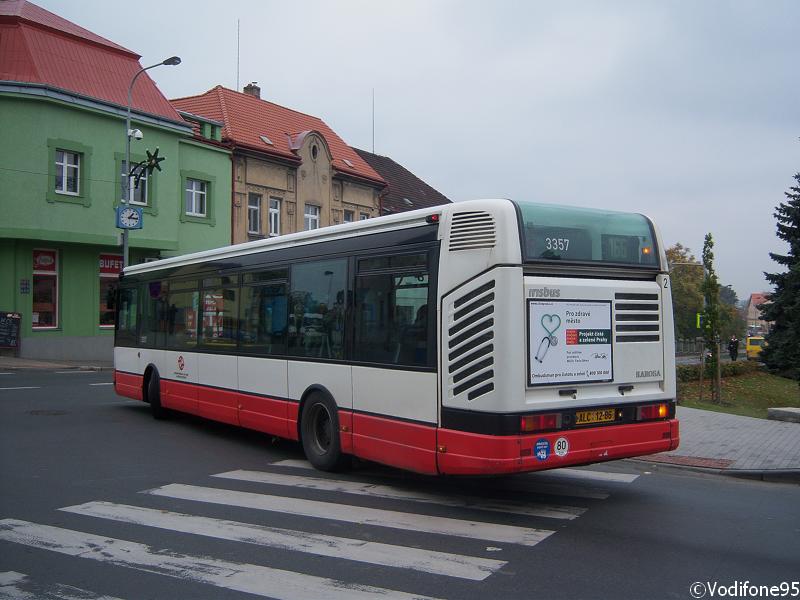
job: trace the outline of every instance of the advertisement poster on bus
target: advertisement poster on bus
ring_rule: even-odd
[[[611,310],[611,301],[528,299],[528,362],[529,386],[613,381]]]

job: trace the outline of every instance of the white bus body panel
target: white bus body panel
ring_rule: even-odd
[[[288,398],[288,370],[287,361],[279,359],[257,358],[240,356],[237,363],[238,379],[238,387],[239,391],[278,398]]]
[[[352,369],[351,365],[297,361],[288,361],[289,398],[300,399],[306,390],[313,385],[319,385],[328,390],[336,402],[339,408],[353,409],[353,394]]]
[[[383,415],[436,424],[438,411],[437,404],[431,400],[436,397],[437,377],[435,373],[429,373],[353,366],[353,410],[361,412]]]

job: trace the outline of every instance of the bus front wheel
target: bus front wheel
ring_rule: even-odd
[[[161,405],[160,396],[160,379],[157,372],[153,371],[147,381],[147,399],[150,405],[151,412],[154,418],[160,420],[166,418],[168,415],[168,411]]]
[[[307,459],[315,468],[325,471],[334,471],[342,469],[346,464],[347,457],[342,454],[339,433],[338,413],[335,403],[330,399],[319,393],[312,393],[303,407],[301,421],[301,429],[302,445]]]

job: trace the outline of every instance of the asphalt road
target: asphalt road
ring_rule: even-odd
[[[737,581],[774,585],[800,579],[800,486],[733,479],[627,461],[561,471],[491,479],[442,479],[422,477],[363,463],[344,475],[310,471],[297,444],[182,415],[159,423],[150,417],[147,405],[114,396],[110,373],[21,371],[0,378],[0,598],[162,598],[169,599],[318,598],[429,597],[458,599],[515,598],[691,598],[689,585],[698,582],[728,586]]]

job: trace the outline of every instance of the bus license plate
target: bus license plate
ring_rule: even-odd
[[[615,409],[603,409],[601,410],[577,411],[576,414],[576,425],[580,425],[597,423],[610,422],[615,420]]]

